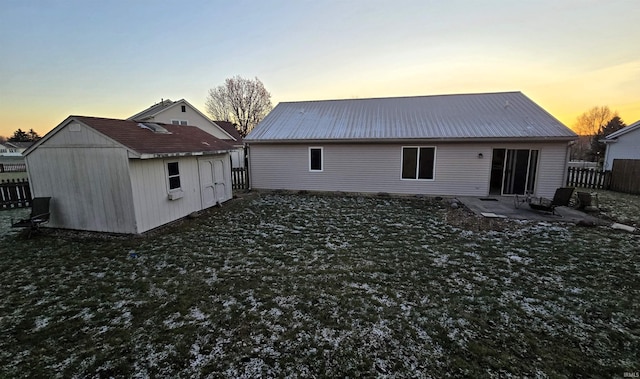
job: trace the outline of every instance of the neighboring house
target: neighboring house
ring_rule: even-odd
[[[640,159],[640,120],[632,124],[606,136],[601,142],[606,143],[606,149],[603,166],[603,170],[612,170],[614,159]]]
[[[166,99],[128,118],[130,120],[180,125],[188,125],[195,126],[209,133],[214,136],[227,142],[234,146],[236,151],[231,154],[233,160],[232,167],[244,167],[244,159],[238,160],[237,157],[244,156],[244,151],[242,139],[239,134],[220,125],[210,119],[184,99],[173,101]]]
[[[27,148],[33,144],[33,142],[12,142],[8,141],[0,145],[0,156],[22,156],[22,154]]]
[[[244,140],[249,149],[250,181],[255,189],[309,190],[378,193],[478,196],[522,194],[526,191],[537,196],[552,197],[556,189],[565,183],[569,142],[577,138],[576,134],[520,92],[497,93],[295,102],[280,103]]]
[[[233,145],[236,149],[231,153],[232,159],[232,167],[237,168],[245,168],[245,155],[244,142],[240,134],[233,123],[226,121],[212,121],[217,125],[226,131],[234,140],[224,140]]]
[[[33,197],[51,197],[51,227],[118,233],[141,233],[230,199],[232,195],[231,172],[229,153],[232,146],[194,126],[189,126],[78,116],[70,116],[25,152]]]

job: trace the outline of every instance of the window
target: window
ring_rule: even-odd
[[[435,147],[402,147],[402,179],[413,179],[434,180],[435,162]]]
[[[309,171],[316,171],[323,172],[323,147],[309,147]]]
[[[183,105],[181,107],[181,112],[184,112],[182,113],[186,112],[186,107],[187,106]]]
[[[186,120],[171,120],[171,123],[174,125],[188,125],[188,121]]]
[[[169,186],[169,191],[173,190],[180,189],[181,186],[180,181],[179,167],[178,162],[170,162],[168,163],[167,164],[167,171]]]

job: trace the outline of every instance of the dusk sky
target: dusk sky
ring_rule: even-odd
[[[272,94],[273,103],[288,101],[510,91],[521,91],[569,127],[573,125],[577,116],[593,106],[606,105],[617,111],[627,125],[640,119],[640,5],[637,0],[618,1],[614,0],[459,0],[443,1],[417,0],[315,0],[215,1],[77,0],[0,0],[0,114],[0,135],[10,136],[15,129],[33,129],[43,135],[70,115],[126,118],[164,99],[185,99],[203,111],[207,92],[230,76],[258,77]]]

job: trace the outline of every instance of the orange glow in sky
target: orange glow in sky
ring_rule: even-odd
[[[433,2],[408,0],[318,1],[276,0],[265,2],[184,1],[177,8],[175,2],[127,1],[90,2],[73,0],[62,2],[7,2],[0,14],[0,45],[4,54],[0,66],[0,111],[4,119],[0,126],[0,135],[8,136],[19,128],[45,134],[71,114],[126,118],[164,99],[185,99],[203,111],[207,91],[234,75],[260,78],[271,93],[273,102],[324,99],[406,96],[507,91],[521,91],[569,127],[573,125],[578,115],[594,106],[607,105],[628,124],[640,120],[640,56],[638,52],[640,7],[633,1],[542,0],[533,2],[510,2],[494,0]],[[615,25],[602,24],[605,14],[615,18]],[[24,27],[24,20],[30,20],[28,29]]]

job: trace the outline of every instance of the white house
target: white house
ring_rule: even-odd
[[[234,149],[231,153],[232,163],[232,167],[244,167],[244,147],[242,139],[238,132],[231,126],[230,128],[225,125],[221,125],[213,121],[184,99],[173,101],[166,99],[128,118],[130,120],[145,122],[155,122],[167,124],[184,125],[190,125],[195,126],[232,145]]]
[[[604,170],[612,170],[614,159],[640,159],[640,120],[632,124],[606,136],[602,141],[606,144],[606,149],[603,166]]]
[[[118,233],[141,233],[228,200],[232,198],[231,172],[229,152],[233,147],[199,128],[192,126],[77,116],[70,116],[25,152],[33,197],[51,197],[51,212],[50,227]]]
[[[33,142],[13,142],[7,141],[0,145],[0,156],[13,156],[18,157],[22,156],[22,154],[27,148],[33,144]]]
[[[282,189],[378,193],[479,196],[521,194],[527,191],[538,196],[552,197],[556,189],[564,185],[569,142],[577,138],[576,134],[520,92],[343,100],[288,102],[278,104],[245,139],[249,152],[249,162],[252,187],[256,189]]]

